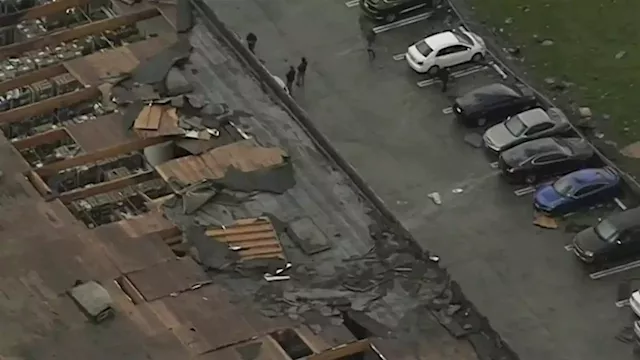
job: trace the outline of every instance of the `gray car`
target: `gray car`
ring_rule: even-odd
[[[508,118],[503,122],[493,126],[486,131],[483,137],[486,147],[496,152],[500,152],[514,146],[530,140],[545,137],[553,136],[569,132],[571,127],[567,118],[558,108],[551,108],[546,111],[540,108],[535,108],[523,112]]]

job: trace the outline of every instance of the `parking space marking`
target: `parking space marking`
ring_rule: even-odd
[[[345,6],[349,8],[355,7],[359,5],[359,0],[351,0],[346,2],[345,1]]]
[[[622,202],[618,197],[614,198],[614,202],[617,204],[620,209],[624,211],[627,210],[627,206],[623,203]]]
[[[453,109],[450,107],[443,109],[442,112],[444,114],[449,114],[453,113]]]
[[[518,189],[514,191],[514,195],[518,196],[518,197],[533,193],[536,189],[532,186],[529,186],[524,188]]]
[[[378,34],[387,31],[418,22],[424,20],[428,18],[432,15],[432,12],[427,12],[403,19],[397,21],[392,23],[377,26],[372,29],[374,33]]]
[[[565,251],[569,252],[573,251],[574,247],[574,245],[573,244],[569,244],[564,246]]]
[[[500,66],[495,63],[496,62],[491,61],[490,63],[489,61],[490,66],[504,79],[508,79],[508,75],[504,72]]]
[[[489,165],[492,169],[496,169],[500,166],[499,165],[498,161],[493,162],[489,163]]]
[[[614,267],[593,273],[589,275],[591,279],[595,280],[629,270],[640,267],[640,260],[636,260],[625,264],[619,265]]]
[[[628,306],[630,304],[630,300],[628,299],[624,299],[626,300],[621,300],[616,302],[615,305],[618,308],[622,308]]]
[[[459,78],[488,69],[488,66],[477,65],[477,66],[451,73],[450,76],[455,79]],[[432,85],[440,82],[440,79],[428,79],[418,82],[417,85],[419,87],[424,87]]]
[[[400,53],[402,54],[397,54],[393,56],[393,60],[398,61],[405,59],[405,57],[406,53]]]

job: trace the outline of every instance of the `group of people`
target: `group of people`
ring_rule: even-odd
[[[308,64],[306,57],[302,57],[300,63],[295,67],[292,65],[289,66],[289,69],[285,76],[286,82],[286,87],[290,94],[293,94],[293,87],[294,83],[299,87],[303,87],[305,82],[305,77]],[[258,40],[256,35],[252,33],[249,33],[246,38],[247,45],[249,50],[255,55],[255,48]]]
[[[286,87],[290,94],[293,94],[293,87],[294,83],[300,87],[304,86],[305,76],[308,64],[307,59],[303,56],[297,68],[290,64],[287,74],[286,72]],[[376,35],[372,28],[365,32],[366,46],[366,50],[370,61],[374,61],[376,57],[374,46]],[[440,81],[442,85],[441,89],[443,93],[447,91],[447,88],[450,77],[450,73],[448,69],[440,67],[435,75]],[[250,51],[255,54],[255,47],[257,43],[257,37],[254,33],[249,33],[246,38],[247,45]]]

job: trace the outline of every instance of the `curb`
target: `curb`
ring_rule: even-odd
[[[243,44],[239,36],[229,29],[217,16],[214,11],[201,0],[191,0],[194,9],[206,19],[205,26],[211,31],[220,36],[224,43],[232,49],[238,56],[239,60],[247,65],[261,83],[265,85],[265,89],[275,95],[284,106],[283,107],[310,137],[320,150],[332,160],[353,182],[364,197],[370,202],[397,234],[408,240],[412,252],[419,256],[429,257],[429,252],[422,249],[413,236],[400,222],[381,199],[356,171],[354,167],[350,164],[340,155],[327,138],[314,124],[304,109],[299,106],[294,99],[281,88],[273,78],[271,74]],[[519,357],[504,339],[491,326],[487,320],[464,294],[461,294],[461,302],[469,304],[469,310],[475,312],[484,322],[477,335],[491,342],[494,351],[503,353],[503,359],[518,360]],[[467,340],[475,349],[475,343],[470,336]],[[480,349],[476,349],[477,356],[482,359]],[[448,275],[448,270],[440,268],[444,273]],[[451,288],[455,281],[451,281]]]
[[[487,42],[487,51],[492,57],[495,62],[513,79],[531,90],[542,103],[548,107],[556,107],[552,100],[545,95],[519,76],[502,60],[502,49],[496,49],[493,43]],[[573,131],[588,142],[591,147],[604,164],[615,169],[622,178],[631,192],[640,197],[640,183],[629,174],[618,167],[615,163],[605,156],[603,152],[599,149],[570,121],[570,125]],[[465,19],[458,7],[454,4],[455,0],[447,0],[451,9],[464,27],[470,30],[480,29],[485,30],[484,26],[472,26],[470,22]]]

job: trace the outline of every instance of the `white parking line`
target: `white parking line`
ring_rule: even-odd
[[[345,1],[345,6],[349,8],[355,7],[359,5],[359,0],[351,0],[346,2]]]
[[[508,75],[504,72],[501,67],[494,62],[492,60],[489,64],[503,79],[507,79]]]
[[[564,247],[565,251],[569,252],[573,251],[574,247],[574,245],[572,244],[568,244],[570,245],[565,245]]]
[[[444,114],[449,114],[453,113],[453,109],[450,107],[443,109],[442,112]]]
[[[629,270],[640,267],[640,260],[636,260],[622,265],[617,266],[597,272],[593,273],[589,275],[591,279],[595,280]]]
[[[618,197],[614,198],[614,202],[617,204],[620,209],[624,211],[627,210],[627,206],[623,203],[622,202]]]
[[[630,304],[630,300],[628,299],[624,299],[626,300],[621,300],[616,302],[615,305],[618,308],[622,308],[628,306]]]
[[[405,59],[405,57],[406,53],[400,53],[402,54],[397,54],[393,56],[393,60],[398,61]]]
[[[428,12],[413,16],[408,18],[402,19],[392,23],[377,26],[372,29],[374,33],[378,34],[387,31],[418,22],[428,18],[432,15],[432,12]]]
[[[517,196],[522,196],[535,192],[535,187],[531,186],[529,186],[527,187],[515,190],[514,193]]]
[[[499,167],[499,163],[496,161],[494,162],[489,163],[489,166],[493,169],[497,169]]]
[[[450,76],[455,79],[465,76],[488,69],[487,66],[478,65],[470,68],[451,73]],[[418,82],[417,85],[419,87],[424,87],[432,85],[440,82],[440,79],[428,79]]]

